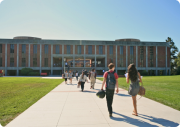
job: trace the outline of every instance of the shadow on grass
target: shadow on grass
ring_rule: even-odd
[[[122,117],[121,118],[117,117],[113,117],[110,119],[117,121],[122,121],[130,124],[133,125],[140,127],[147,127],[151,126],[152,127],[159,127],[156,125],[154,125],[144,121],[138,119],[132,118],[128,116],[114,112],[113,113],[118,115]],[[148,120],[157,124],[161,124],[162,126],[166,126],[175,127],[179,125],[179,124],[172,121],[166,120],[167,119],[158,118],[151,116],[150,116],[139,114],[139,116],[137,116],[137,118],[140,117],[144,119]]]

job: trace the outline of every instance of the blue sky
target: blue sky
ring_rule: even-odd
[[[55,39],[62,40],[60,39],[75,40],[112,40],[124,38],[136,38],[142,41],[164,42],[167,37],[171,37],[180,51],[180,3],[176,0],[3,0],[0,5],[0,38],[12,38],[16,36],[32,36],[39,37],[45,39]]]

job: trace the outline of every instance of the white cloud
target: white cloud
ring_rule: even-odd
[[[179,2],[180,4],[180,0],[176,0]]]
[[[2,1],[4,0],[0,0],[0,4]]]

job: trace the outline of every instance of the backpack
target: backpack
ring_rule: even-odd
[[[90,78],[91,80],[95,80],[95,73],[90,72],[92,73],[91,74]]]
[[[113,89],[111,90],[115,89],[116,81],[114,74],[115,72],[110,73],[109,71],[107,72],[108,74],[106,81],[106,84],[108,89]]]

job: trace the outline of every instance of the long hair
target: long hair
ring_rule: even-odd
[[[85,72],[83,70],[82,75],[83,80],[84,78]]]
[[[130,64],[128,67],[128,73],[129,77],[133,83],[134,82],[137,80],[137,70],[134,64]]]

